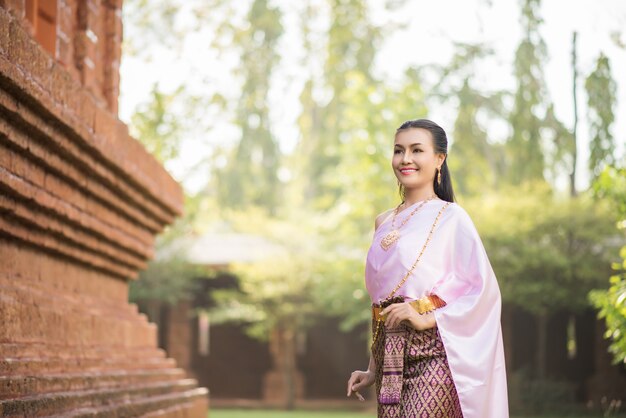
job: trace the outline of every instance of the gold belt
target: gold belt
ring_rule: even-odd
[[[444,301],[436,295],[429,295],[413,301],[408,303],[420,314],[424,314],[446,305]],[[373,319],[377,321],[386,319],[386,315],[380,315],[380,313],[384,308],[378,305],[374,304],[372,307],[372,313]]]

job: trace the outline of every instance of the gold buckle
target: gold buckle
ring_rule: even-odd
[[[421,298],[417,300],[415,300],[409,303],[419,314],[423,314],[433,310],[435,309],[435,307],[433,303],[429,297],[427,296],[428,297]]]
[[[376,306],[374,306],[373,305],[372,310],[373,319],[377,321],[382,320],[382,321],[386,320],[386,315],[380,315],[380,313],[384,308]]]

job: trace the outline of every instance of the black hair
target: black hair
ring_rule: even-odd
[[[448,143],[447,136],[444,129],[431,120],[425,119],[416,119],[404,122],[396,131],[396,134],[404,130],[413,129],[424,129],[430,132],[433,142],[435,153],[442,153],[446,155],[443,163],[441,167],[441,184],[438,184],[436,174],[433,183],[435,194],[441,199],[450,202],[454,202],[455,198],[451,180],[450,173],[447,163],[447,151]],[[404,186],[400,185],[400,193],[404,201],[403,187]]]

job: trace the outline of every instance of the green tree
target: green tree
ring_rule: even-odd
[[[614,113],[616,105],[616,94],[617,88],[616,83],[612,76],[609,60],[603,53],[597,58],[595,70],[586,78],[585,86],[588,97],[588,116],[590,124],[590,134],[591,138],[590,147],[589,169],[594,180],[606,165],[613,165],[615,145],[611,130],[611,126],[615,119]]]
[[[185,214],[163,232],[156,240],[156,256],[139,275],[139,279],[131,282],[129,293],[130,300],[138,304],[144,312],[148,313],[151,319],[157,322],[159,317],[158,309],[161,303],[173,304],[188,297],[194,289],[193,280],[203,274],[200,270],[187,262],[184,248],[172,248],[173,243],[180,238],[191,233],[198,211],[199,199],[185,195]],[[130,133],[141,142],[150,153],[164,165],[178,157],[182,139],[188,127],[181,117],[173,110],[174,104],[190,104],[188,95],[182,85],[170,94],[161,92],[155,83],[152,88],[149,100],[139,105],[131,117]]]
[[[609,280],[610,287],[606,290],[595,290],[589,293],[590,299],[599,311],[598,316],[605,319],[607,330],[604,336],[611,341],[609,349],[616,364],[626,362],[626,245],[621,248],[620,255],[622,261],[613,261],[612,266],[614,271]],[[615,224],[621,233],[622,241],[626,238],[623,233],[626,229],[626,168],[615,168],[608,165],[593,184],[594,190],[598,197],[610,199],[613,203],[615,211],[619,213],[621,220]]]
[[[206,275],[206,271],[202,267],[191,264],[187,260],[187,248],[182,244],[181,238],[192,235],[195,221],[198,211],[198,198],[186,197],[185,205],[186,213],[157,237],[155,258],[149,261],[146,268],[139,273],[138,279],[131,282],[129,288],[129,299],[140,307],[141,311],[147,313],[150,320],[160,324],[161,305],[174,305],[181,300],[189,299],[197,289],[197,279]]]
[[[588,305],[587,293],[601,284],[610,271],[610,263],[617,256],[618,250],[614,238],[615,215],[606,200],[595,201],[589,193],[581,193],[577,199],[555,199],[550,188],[541,182],[511,189],[504,193],[466,202],[465,206],[474,219],[501,287],[504,302],[536,315],[539,334],[536,346],[538,362],[536,372],[540,378],[545,373],[547,358],[547,322],[549,315],[560,310],[574,313],[582,311]]]
[[[148,62],[152,59],[157,45],[172,51],[180,50],[186,32],[180,28],[176,23],[181,10],[181,3],[168,0],[125,0],[123,10],[124,31],[123,48],[123,55],[128,56],[140,56]]]
[[[517,88],[515,92],[513,109],[509,119],[512,127],[512,137],[506,142],[508,179],[513,184],[519,184],[528,180],[544,179],[543,171],[545,162],[541,137],[545,109],[547,103],[545,82],[543,74],[543,67],[547,57],[546,46],[540,34],[539,30],[542,20],[539,16],[540,0],[523,0],[522,13],[523,38],[516,51],[514,63],[514,74],[517,81]]]
[[[449,166],[451,171],[455,174],[454,183],[455,191],[460,195],[480,194],[486,189],[497,189],[500,178],[499,174],[504,170],[500,163],[504,160],[498,157],[503,153],[498,144],[489,143],[487,133],[482,127],[477,118],[481,108],[490,99],[471,87],[469,78],[466,78],[458,94],[459,105],[457,117],[454,124],[453,136],[454,141],[450,149],[451,157]]]
[[[553,150],[546,155],[546,168],[550,173],[552,179],[554,180],[562,173],[566,173],[570,179],[569,195],[576,198],[577,192],[575,185],[575,178],[576,174],[575,163],[577,158],[576,137],[573,131],[564,125],[556,116],[553,104],[549,104],[544,121],[545,127],[544,132],[549,143],[553,145]]]
[[[280,364],[277,369],[283,373],[283,387],[286,391],[284,407],[289,410],[294,409],[296,396],[295,390],[296,372],[296,339],[298,334],[304,332],[314,320],[317,310],[309,297],[313,284],[306,274],[312,268],[302,264],[310,262],[303,259],[301,254],[292,254],[286,259],[269,259],[248,265],[239,265],[231,267],[231,272],[238,277],[239,289],[233,290],[216,290],[211,294],[217,305],[210,315],[214,323],[237,322],[244,324],[252,337],[266,341],[271,337],[271,342],[279,347],[280,357],[274,359]]]
[[[177,157],[180,149],[183,129],[180,116],[171,111],[172,104],[184,94],[184,86],[179,86],[173,93],[167,94],[158,90],[156,83],[151,90],[149,100],[139,105],[131,117],[131,123],[129,128],[131,135],[139,140],[150,153],[163,163]]]
[[[238,72],[242,86],[235,113],[235,125],[241,130],[241,136],[231,155],[225,168],[216,172],[219,183],[219,201],[224,205],[231,207],[250,205],[260,205],[273,214],[277,209],[280,183],[277,174],[281,162],[280,153],[276,139],[271,131],[269,112],[269,94],[271,77],[279,61],[278,42],[283,32],[280,9],[269,5],[267,0],[253,0],[245,20],[245,25],[238,27],[229,22],[222,22],[232,33],[232,47],[239,49],[241,61]]]
[[[308,215],[320,239],[320,250],[314,272],[318,286],[314,290],[314,296],[317,304],[324,307],[324,313],[341,319],[342,328],[347,330],[368,320],[368,298],[364,288],[364,262],[376,215],[400,203],[396,179],[390,166],[395,130],[405,120],[428,116],[421,79],[418,70],[409,68],[396,88],[381,82],[371,82],[358,71],[348,73],[342,99],[348,106],[342,121],[342,130],[337,147],[338,164],[326,167],[327,185],[340,193],[326,210],[317,209]]]
[[[319,307],[312,296],[316,284],[313,272],[319,259],[318,250],[315,233],[310,226],[294,219],[279,219],[269,216],[258,208],[244,212],[231,212],[226,216],[234,229],[264,237],[275,245],[283,249],[279,253],[258,261],[246,264],[240,263],[232,265],[229,269],[237,278],[238,288],[213,291],[211,295],[216,304],[211,311],[211,317],[214,323],[235,322],[243,324],[249,336],[277,345],[276,369],[283,373],[283,387],[286,391],[284,406],[288,409],[293,409],[295,400],[296,346],[296,336],[305,331],[318,317]]]
[[[369,22],[369,9],[367,4],[358,0],[329,0],[331,22],[326,46],[323,78],[321,82],[317,81],[316,74],[312,74],[301,95],[303,111],[299,121],[302,137],[298,148],[309,157],[302,164],[300,175],[306,177],[305,192],[307,203],[323,210],[330,208],[341,193],[341,188],[337,186],[336,178],[332,168],[341,162],[340,147],[348,129],[351,106],[355,103],[346,101],[345,92],[353,81],[370,88],[374,81],[371,72],[371,68],[380,39],[381,33]],[[309,26],[305,22],[304,27],[305,47],[312,52],[316,52],[315,45],[310,39],[313,33]],[[314,96],[315,91],[321,91],[328,98],[321,103]],[[304,16],[304,21],[311,13],[311,9],[306,9]]]
[[[506,122],[503,101],[505,95],[504,91],[484,92],[473,87],[472,82],[474,75],[477,71],[476,65],[483,62],[493,54],[492,50],[483,45],[467,44],[456,44],[456,50],[450,62],[445,67],[436,67],[439,80],[433,88],[443,103],[454,103],[458,110],[451,137],[453,140],[449,150],[451,158],[447,161],[453,176],[455,192],[459,195],[481,194],[487,189],[496,189],[505,171],[504,162],[504,151],[500,144],[493,142],[479,121],[479,116],[487,117],[489,121],[497,120]]]

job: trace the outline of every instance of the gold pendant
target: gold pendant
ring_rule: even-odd
[[[381,240],[380,244],[384,251],[388,250],[399,238],[400,236],[399,230],[395,229],[390,232]]]

